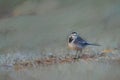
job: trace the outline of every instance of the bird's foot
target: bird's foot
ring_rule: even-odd
[[[80,55],[76,55],[75,54],[74,59],[80,59],[82,57]]]

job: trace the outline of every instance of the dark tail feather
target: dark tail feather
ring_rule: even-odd
[[[92,43],[88,43],[88,45],[98,46],[102,46],[101,45]]]

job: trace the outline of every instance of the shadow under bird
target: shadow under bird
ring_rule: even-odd
[[[76,57],[80,57],[80,55],[78,53],[79,50],[82,55],[82,51],[86,46],[90,45],[97,46],[101,46],[98,44],[90,43],[85,40],[81,37],[79,35],[77,32],[73,32],[69,35],[68,40],[68,45],[69,49],[74,50],[76,50]]]

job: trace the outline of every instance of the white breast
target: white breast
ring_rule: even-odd
[[[77,50],[75,49],[77,48],[75,44],[71,43],[68,43],[68,47],[73,50]]]

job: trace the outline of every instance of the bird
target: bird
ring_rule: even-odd
[[[69,35],[68,40],[68,48],[71,50],[76,50],[76,56],[74,57],[79,58],[80,57],[80,53],[79,55],[78,52],[79,50],[82,55],[82,51],[86,46],[90,45],[97,46],[101,46],[98,44],[90,43],[85,40],[76,32],[73,32]]]

